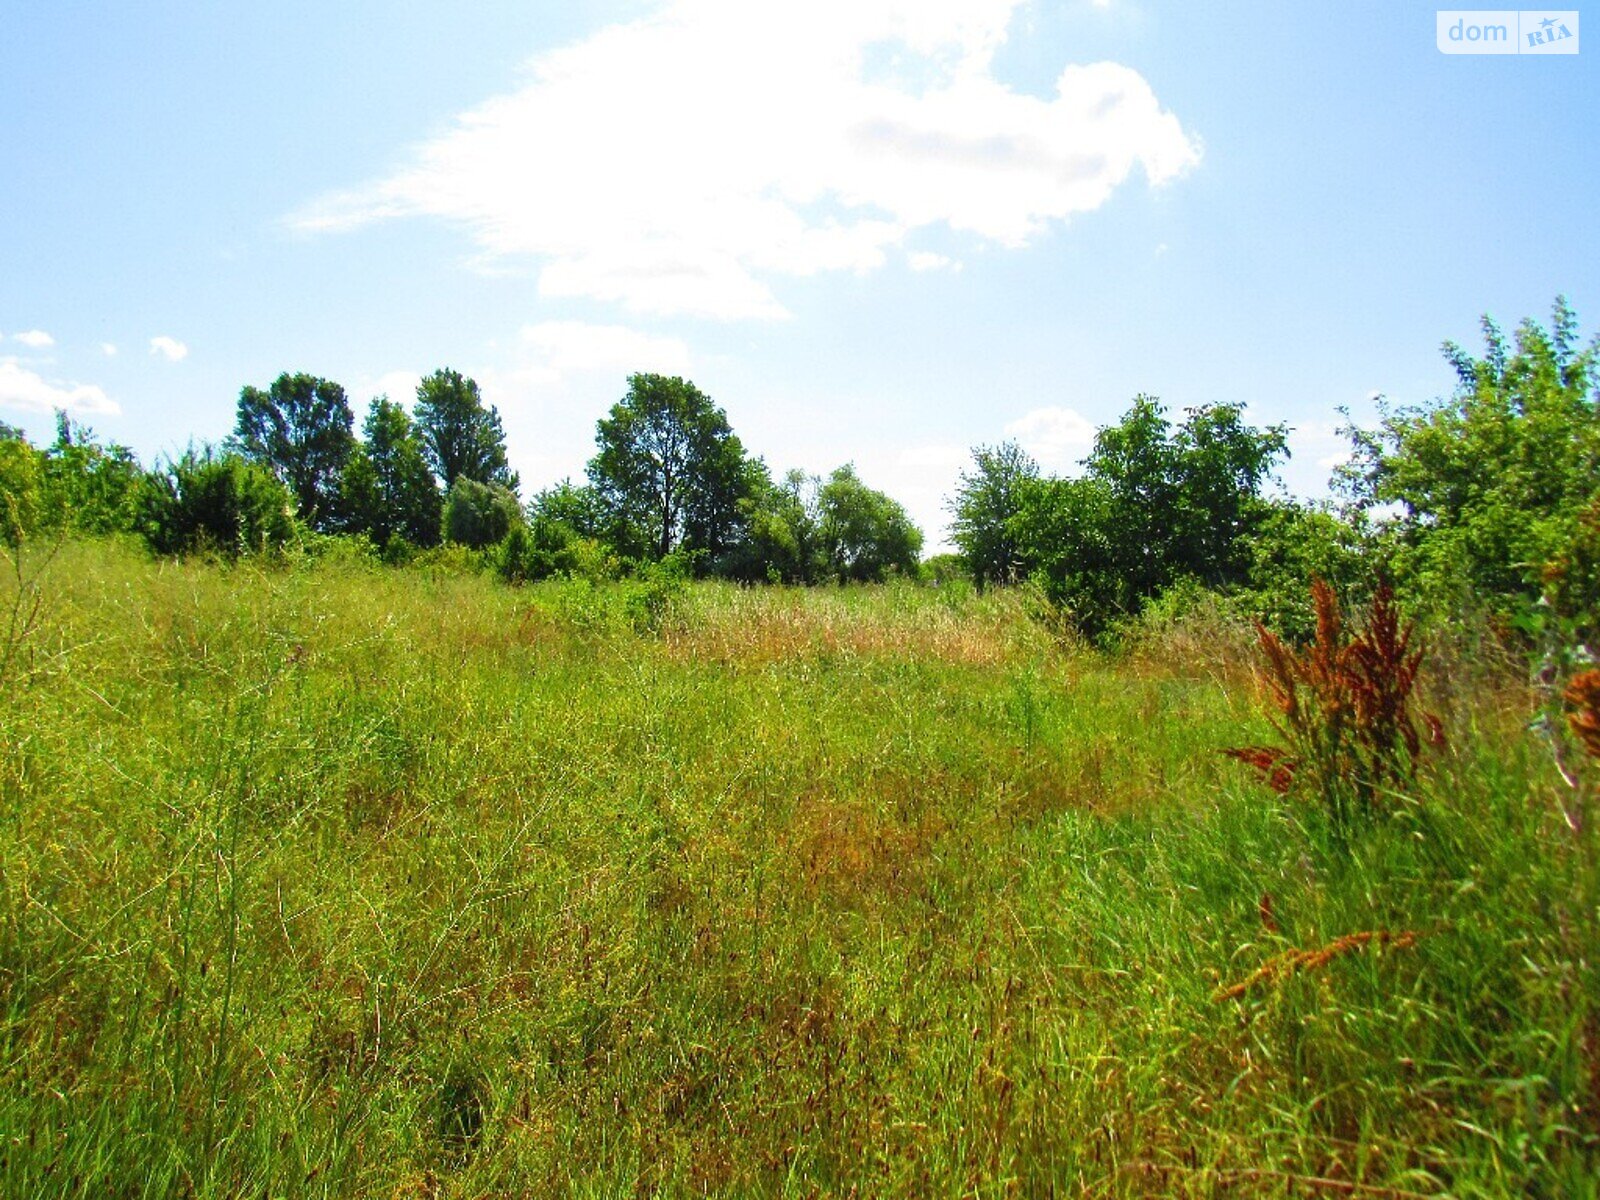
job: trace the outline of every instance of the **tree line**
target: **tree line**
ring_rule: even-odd
[[[1318,577],[1360,602],[1381,579],[1394,584],[1410,610],[1442,620],[1477,611],[1508,636],[1596,648],[1600,583],[1600,337],[1581,345],[1576,316],[1564,298],[1557,298],[1549,326],[1525,319],[1509,338],[1490,318],[1483,318],[1484,353],[1476,357],[1450,341],[1442,348],[1458,379],[1453,394],[1424,405],[1383,409],[1377,428],[1361,429],[1345,415],[1351,456],[1333,475],[1334,500],[1313,505],[1265,490],[1287,449],[1285,427],[1251,427],[1236,404],[1192,408],[1176,426],[1156,399],[1140,395],[1119,423],[1100,430],[1079,475],[1050,479],[1015,443],[978,449],[951,502],[953,536],[963,563],[980,586],[1033,579],[1093,637],[1158,604],[1201,592],[1228,597],[1243,611],[1297,637],[1313,632],[1307,583]]]
[[[1379,577],[1392,581],[1412,608],[1440,616],[1482,609],[1504,630],[1535,638],[1556,629],[1569,645],[1593,639],[1600,600],[1600,338],[1581,346],[1575,314],[1559,297],[1548,327],[1528,319],[1509,337],[1485,317],[1482,356],[1444,344],[1459,383],[1451,395],[1415,408],[1385,409],[1375,429],[1346,424],[1352,455],[1335,474],[1335,499],[1310,504],[1270,489],[1288,450],[1285,426],[1253,427],[1239,404],[1197,406],[1175,421],[1155,397],[1138,395],[1120,421],[1101,429],[1077,473],[1049,477],[1015,442],[977,449],[948,504],[956,554],[921,562],[922,536],[899,503],[866,485],[848,464],[821,478],[794,471],[775,479],[762,459],[750,455],[713,401],[685,379],[639,373],[596,428],[596,448],[582,483],[564,482],[521,501],[498,413],[461,373],[441,369],[421,382],[411,411],[384,396],[372,400],[358,433],[345,391],[332,381],[298,373],[240,392],[232,437],[145,470],[125,447],[103,445],[62,414],[55,445],[37,450],[6,426],[0,435],[0,536],[13,545],[29,531],[65,522],[86,533],[139,532],[158,553],[264,551],[307,537],[359,537],[392,562],[449,542],[475,549],[513,582],[560,575],[610,576],[666,562],[685,574],[789,584],[964,576],[981,588],[1028,583],[1089,637],[1107,637],[1144,612],[1201,595],[1219,596],[1295,637],[1311,632],[1306,583],[1320,577],[1358,601]]]
[[[795,470],[775,480],[762,459],[749,455],[719,406],[689,381],[656,374],[633,374],[626,395],[597,423],[596,450],[581,484],[566,481],[521,502],[519,478],[509,465],[501,417],[471,378],[444,368],[421,380],[411,411],[384,395],[372,400],[358,433],[347,393],[337,382],[307,374],[282,374],[265,389],[246,385],[238,398],[234,431],[222,444],[191,449],[146,471],[124,446],[105,445],[61,412],[54,445],[36,451],[14,428],[0,427],[0,494],[8,540],[63,522],[86,533],[137,532],[160,554],[266,552],[309,537],[360,537],[391,562],[448,543],[486,552],[510,580],[528,580],[564,573],[615,574],[671,559],[677,571],[754,582],[871,582],[919,572],[922,536],[899,503],[865,484],[848,463],[823,478]]]

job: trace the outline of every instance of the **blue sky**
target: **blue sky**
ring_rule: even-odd
[[[239,388],[303,369],[343,383],[359,416],[378,391],[409,401],[419,375],[446,365],[474,376],[501,411],[525,492],[582,471],[600,417],[638,369],[688,375],[725,408],[747,447],[774,467],[825,471],[847,460],[908,507],[938,546],[943,503],[971,446],[1017,436],[1051,469],[1066,469],[1140,391],[1172,407],[1245,401],[1254,420],[1295,427],[1286,484],[1308,495],[1324,488],[1341,404],[1370,417],[1372,394],[1418,403],[1450,390],[1440,340],[1476,341],[1478,315],[1545,317],[1557,292],[1568,294],[1590,331],[1600,324],[1600,43],[1575,56],[1443,56],[1435,46],[1435,7],[1404,3],[1194,5],[1138,0],[815,0],[805,5],[728,0],[426,5],[290,0],[255,6],[152,2],[12,4],[0,30],[0,416],[45,441],[57,403],[147,459],[229,433]]]

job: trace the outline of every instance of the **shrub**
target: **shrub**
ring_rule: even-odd
[[[139,507],[138,528],[151,548],[162,554],[214,552],[230,556],[281,549],[294,537],[293,497],[269,470],[233,454],[218,454],[209,448],[200,452],[190,449],[182,458],[146,475]]]
[[[536,581],[558,576],[585,577],[598,581],[615,578],[616,564],[599,542],[576,533],[564,522],[537,514],[530,524],[516,524],[494,550],[494,564],[502,579],[510,583]]]
[[[41,473],[38,453],[25,441],[19,438],[0,438],[0,543],[13,548],[37,529],[40,518]]]
[[[443,515],[443,532],[446,540],[480,550],[501,543],[513,527],[521,522],[521,511],[515,495],[506,488],[462,477],[457,479],[451,488],[445,503]]]
[[[690,556],[675,552],[655,563],[645,565],[625,591],[624,610],[635,632],[643,634],[659,632],[670,614],[685,594],[693,560]]]

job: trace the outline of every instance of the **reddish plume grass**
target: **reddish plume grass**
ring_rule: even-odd
[[[1564,694],[1565,701],[1576,710],[1568,715],[1569,724],[1587,754],[1600,759],[1600,670],[1588,670],[1577,675],[1570,682]]]
[[[1213,998],[1216,1003],[1240,998],[1257,986],[1279,982],[1300,971],[1312,971],[1322,968],[1337,958],[1373,943],[1395,949],[1410,949],[1421,935],[1415,931],[1392,932],[1387,929],[1346,934],[1321,947],[1314,949],[1292,949],[1270,960],[1239,983],[1219,990]]]
[[[1443,728],[1436,716],[1414,710],[1413,701],[1423,654],[1414,644],[1414,625],[1403,623],[1389,583],[1377,587],[1361,633],[1349,633],[1334,590],[1320,578],[1311,583],[1317,632],[1311,644],[1299,651],[1258,623],[1257,631],[1264,664],[1260,674],[1283,746],[1234,748],[1223,752],[1254,768],[1272,789],[1285,795],[1303,780],[1323,798],[1337,824],[1352,818],[1351,802],[1369,809],[1383,789],[1410,780],[1425,746],[1443,746]]]

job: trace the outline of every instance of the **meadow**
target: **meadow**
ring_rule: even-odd
[[[1356,838],[1334,837],[1302,797],[1275,795],[1222,749],[1270,741],[1249,628],[1219,619],[1153,626],[1117,655],[1083,648],[1042,617],[1029,592],[901,585],[808,589],[552,581],[521,587],[440,567],[386,568],[349,555],[285,564],[164,561],[117,542],[71,541],[41,570],[37,619],[11,627],[0,707],[0,1193],[8,1197],[931,1196],[1600,1196],[1600,881],[1593,825],[1574,835],[1560,817],[1568,790],[1538,737],[1524,668],[1440,631],[1422,682],[1447,744]]]

